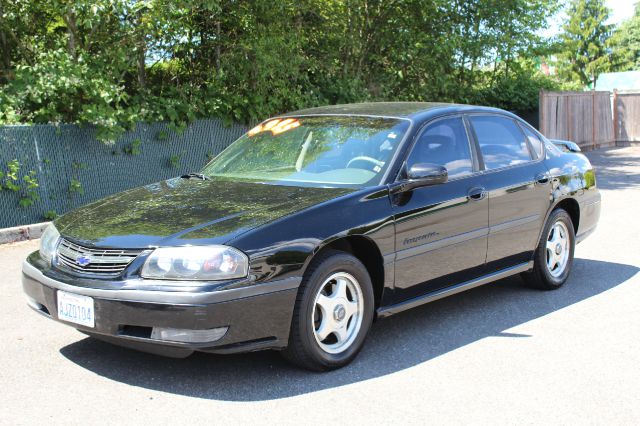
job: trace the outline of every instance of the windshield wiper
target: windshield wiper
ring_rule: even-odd
[[[195,178],[203,180],[212,180],[208,177],[201,173],[189,173],[181,176],[181,178],[188,179]]]

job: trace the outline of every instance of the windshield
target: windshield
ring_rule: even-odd
[[[204,168],[202,173],[209,177],[221,177],[266,182],[286,185],[323,186],[365,186],[379,183],[410,123],[403,119],[354,116],[311,116],[269,120],[257,126],[233,143]]]

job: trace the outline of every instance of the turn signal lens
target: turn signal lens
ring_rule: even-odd
[[[204,343],[213,342],[221,339],[226,333],[229,327],[223,327],[205,330],[200,330],[178,329],[153,327],[151,335],[152,339],[176,342],[191,343]]]

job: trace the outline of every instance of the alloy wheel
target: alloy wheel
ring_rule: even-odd
[[[567,267],[570,251],[570,235],[566,225],[562,221],[558,220],[550,229],[547,237],[546,248],[546,263],[549,273],[556,278],[562,275]]]
[[[331,354],[337,354],[343,352],[352,345],[359,333],[362,323],[364,306],[363,293],[359,283],[352,275],[344,272],[337,272],[326,279],[320,287],[314,301],[314,307],[311,320],[316,341],[322,350]]]

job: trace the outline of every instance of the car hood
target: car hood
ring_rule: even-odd
[[[354,191],[353,189],[300,187],[214,180],[210,181],[176,178],[144,186],[116,194],[63,215],[54,222],[63,237],[91,246],[118,248],[144,248],[157,246],[222,244],[247,231],[274,220],[328,200]]]

